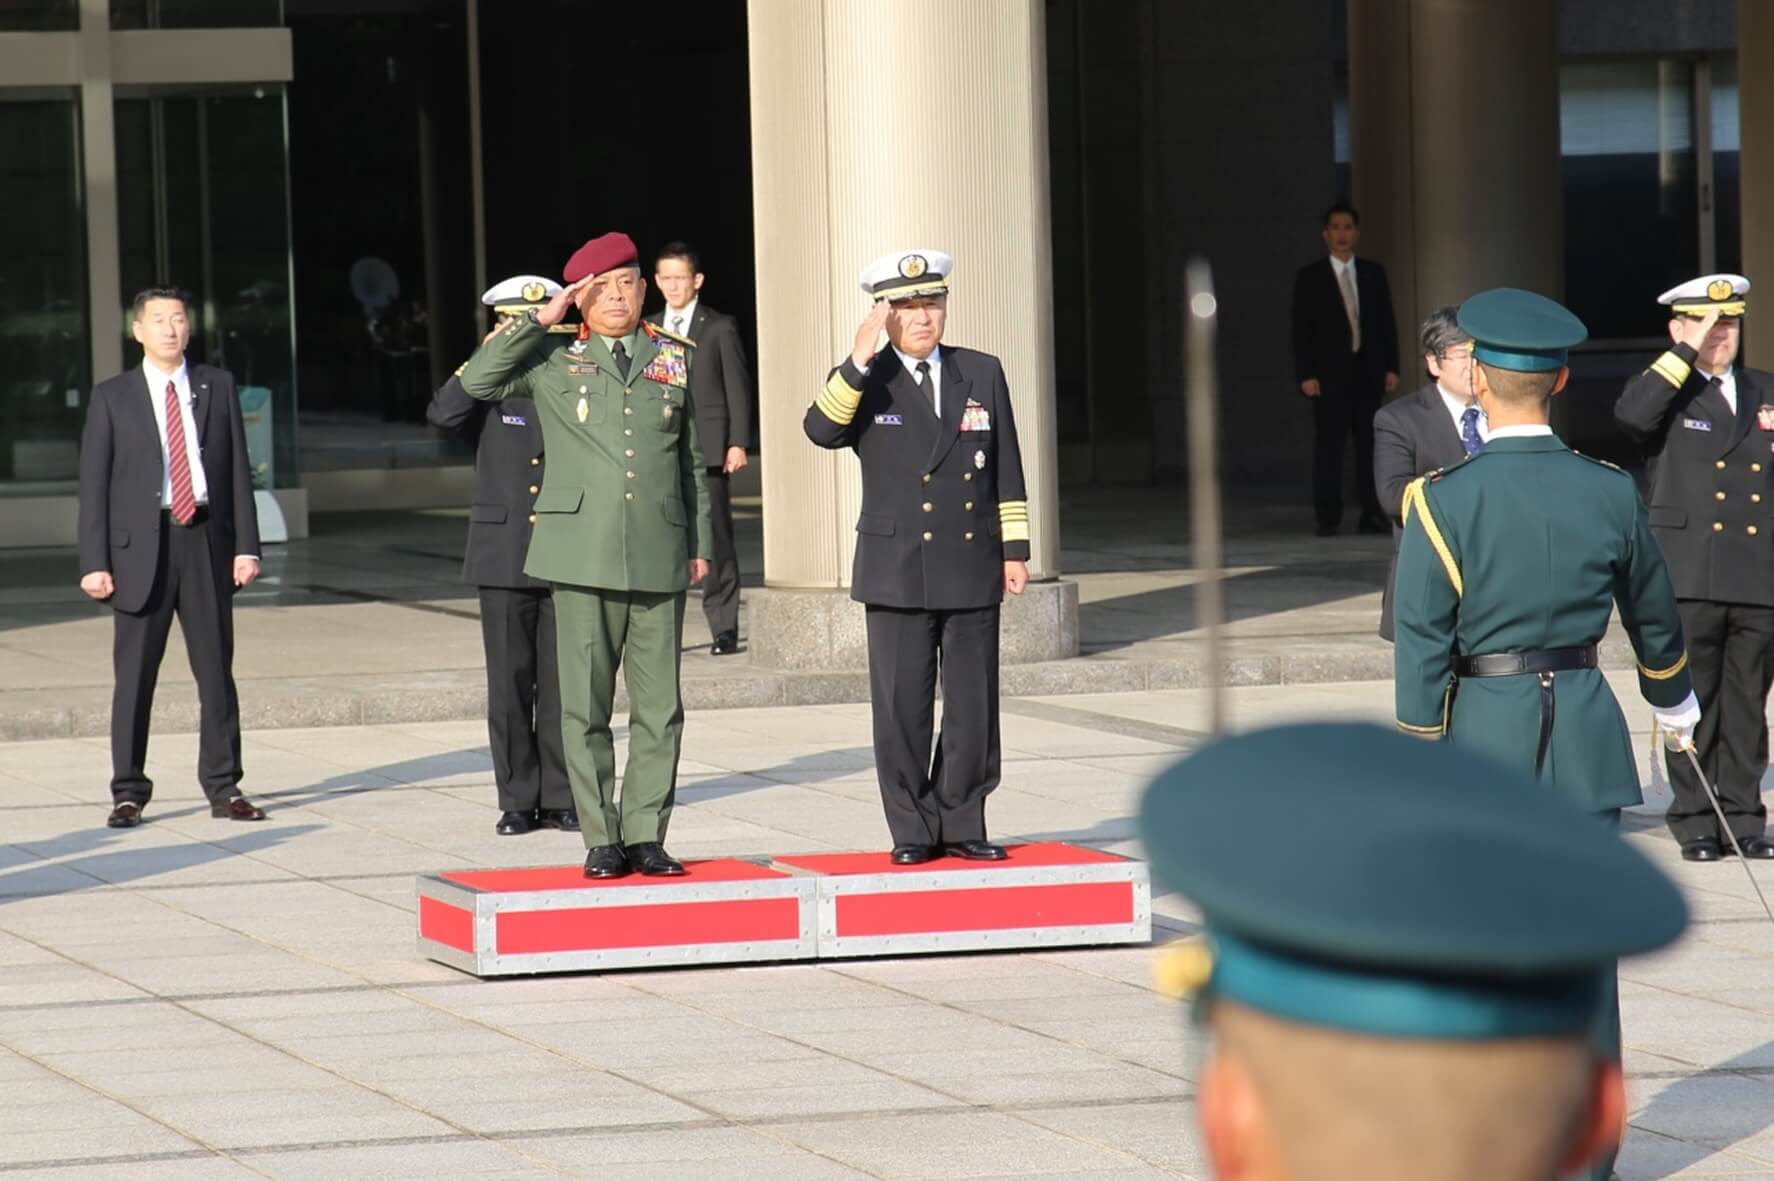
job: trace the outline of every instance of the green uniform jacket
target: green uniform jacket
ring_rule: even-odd
[[[1581,646],[1601,640],[1615,604],[1639,660],[1639,687],[1646,700],[1659,708],[1678,707],[1692,689],[1682,630],[1668,572],[1632,479],[1618,469],[1576,454],[1551,436],[1494,438],[1472,459],[1414,482],[1407,496],[1396,586],[1396,705],[1399,728],[1427,738],[1443,737],[1532,773],[1540,724],[1540,687],[1535,675],[1465,679],[1454,685],[1454,657]],[[1597,813],[1642,802],[1626,719],[1599,670],[1557,672],[1555,679],[1555,720],[1542,778],[1577,803]]]
[[[522,317],[482,346],[458,373],[464,389],[478,400],[530,397],[540,419],[548,462],[532,520],[535,527],[524,568],[530,576],[550,582],[612,590],[672,592],[688,588],[688,560],[711,556],[709,503],[687,383],[690,342],[643,324],[626,383],[618,379],[613,358],[600,337],[578,340],[550,332]]]

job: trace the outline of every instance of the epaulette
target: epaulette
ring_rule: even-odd
[[[1483,452],[1481,451],[1473,455],[1469,455],[1454,463],[1434,470],[1425,474],[1424,479],[1429,482],[1435,482],[1465,466]]]
[[[696,347],[696,342],[687,337],[679,335],[654,324],[649,321],[642,321],[643,328],[651,338],[657,339],[662,337],[692,347]]]
[[[1624,469],[1610,462],[1573,449],[1572,453],[1589,462],[1608,469],[1622,475],[1631,476]]]

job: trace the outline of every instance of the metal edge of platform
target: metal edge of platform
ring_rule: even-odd
[[[1127,860],[1121,862],[1014,868],[988,868],[995,863],[980,863],[980,868],[909,872],[904,871],[841,875],[814,875],[812,879],[819,883],[822,896],[867,894],[939,892],[948,889],[972,889],[1043,885],[1127,882],[1149,887],[1149,872],[1145,862]]]
[[[495,953],[482,957],[476,974],[484,977],[510,975],[659,968],[689,966],[814,960],[818,955],[817,937],[806,908],[802,908],[801,933],[797,939],[756,941],[747,943],[708,943],[603,949],[596,951],[557,952],[501,955]]]

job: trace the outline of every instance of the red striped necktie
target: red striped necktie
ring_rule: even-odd
[[[171,497],[171,513],[175,521],[182,525],[189,523],[195,515],[196,503],[185,439],[185,432],[175,383],[169,380],[165,395],[166,433],[168,450]]]

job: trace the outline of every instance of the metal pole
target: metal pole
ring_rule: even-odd
[[[1214,352],[1217,312],[1210,267],[1204,259],[1195,258],[1186,265],[1184,327],[1187,418],[1190,463],[1191,547],[1196,575],[1197,622],[1204,634],[1205,681],[1208,692],[1208,732],[1218,734],[1225,724],[1223,639],[1221,632],[1225,614],[1222,579],[1221,504],[1217,465],[1217,380]]]

